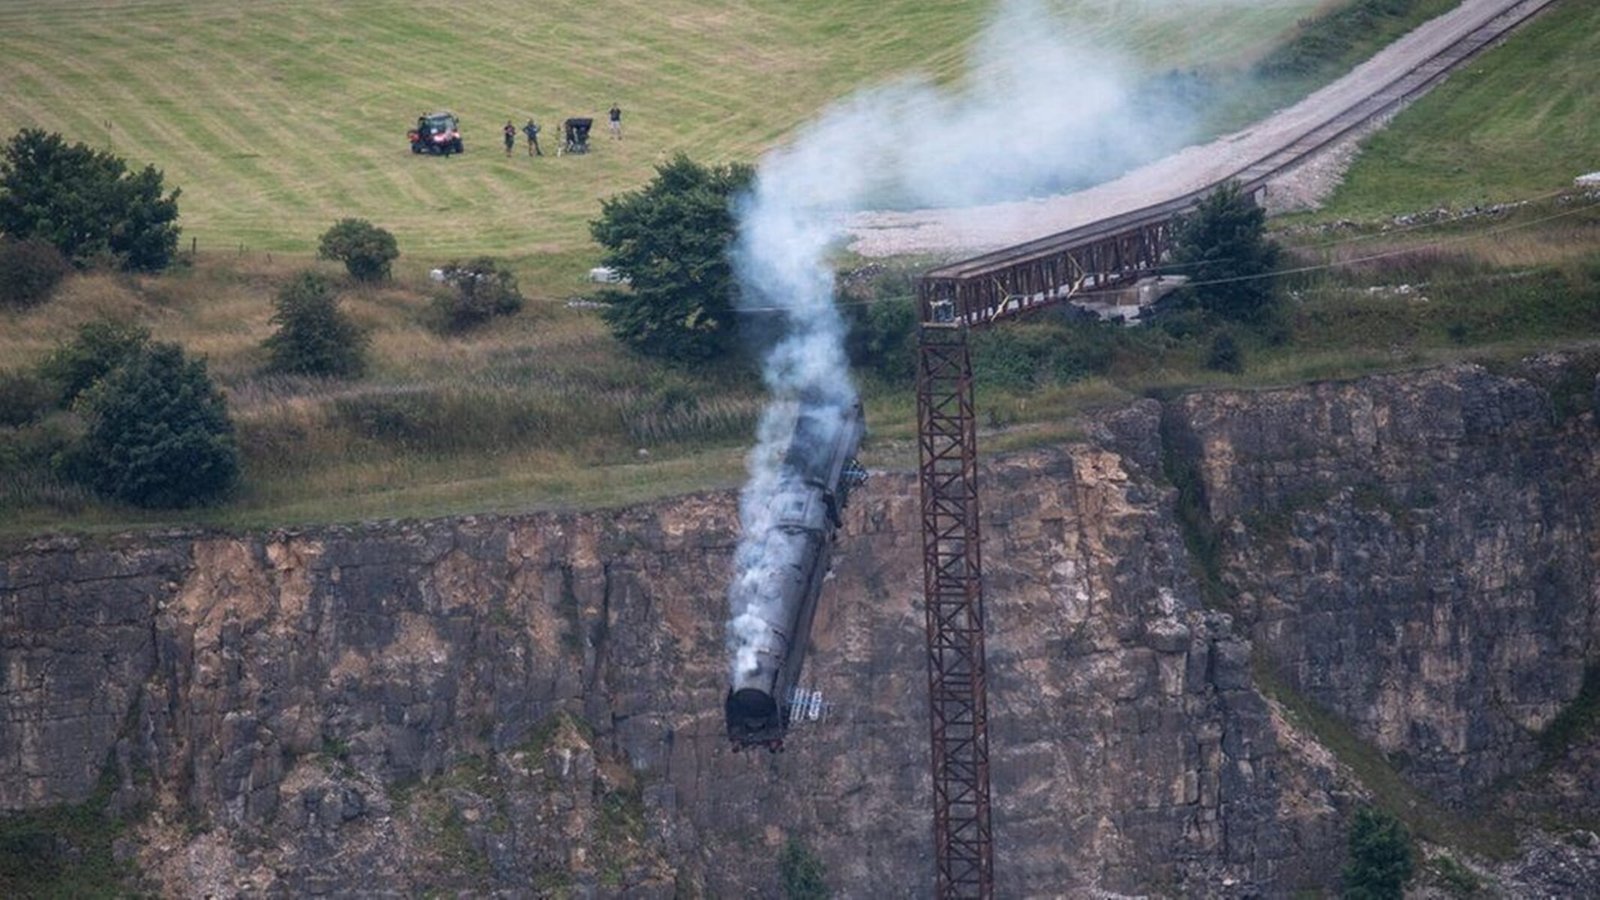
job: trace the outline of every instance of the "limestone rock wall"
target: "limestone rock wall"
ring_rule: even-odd
[[[1220,569],[1251,637],[1290,684],[1386,751],[1407,778],[1444,802],[1466,803],[1503,778],[1523,774],[1538,764],[1537,735],[1576,695],[1586,668],[1600,659],[1600,532],[1600,447],[1592,410],[1563,416],[1535,379],[1492,374],[1473,365],[1260,393],[1215,392],[1188,396],[1177,403],[1168,422],[1200,488],[1204,515],[1218,536]]]
[[[879,472],[850,508],[815,628],[807,678],[831,703],[826,721],[798,728],[784,754],[732,755],[722,739],[724,587],[738,523],[732,494],[692,496],[625,510],[399,523],[234,535],[192,533],[26,542],[0,556],[0,813],[86,799],[107,772],[121,809],[145,810],[130,845],[157,890],[182,896],[426,895],[654,897],[777,895],[777,856],[792,836],[817,853],[840,896],[929,897],[932,874],[918,503],[912,475]],[[1594,632],[1593,416],[1556,422],[1527,382],[1464,369],[1279,392],[1195,395],[1162,407],[1148,400],[1095,422],[1087,440],[987,461],[983,480],[997,896],[1282,896],[1337,880],[1345,819],[1360,793],[1336,762],[1254,687],[1252,666],[1263,655],[1302,691],[1408,764],[1407,775],[1447,800],[1529,765],[1531,733],[1575,695]],[[1168,474],[1175,461],[1192,472],[1220,547],[1211,563],[1238,597],[1227,609],[1204,606]]]

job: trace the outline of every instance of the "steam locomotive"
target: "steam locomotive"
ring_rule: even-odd
[[[794,699],[822,584],[828,570],[832,541],[851,491],[866,481],[866,472],[854,458],[866,428],[859,400],[848,406],[801,401],[795,427],[781,462],[778,488],[771,502],[769,526],[760,540],[755,561],[744,566],[729,588],[730,608],[744,611],[745,633],[739,636],[725,709],[728,735],[735,751],[757,747],[780,751],[792,717],[802,712]]]

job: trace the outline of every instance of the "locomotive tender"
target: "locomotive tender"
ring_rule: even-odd
[[[770,525],[760,539],[757,559],[729,586],[729,605],[750,627],[738,646],[725,706],[728,735],[735,751],[761,746],[773,752],[780,751],[792,716],[802,713],[793,701],[822,584],[828,571],[832,540],[851,490],[866,481],[866,474],[854,457],[866,429],[860,401],[844,406],[803,399],[799,406],[794,431],[782,460],[778,489],[771,500]]]

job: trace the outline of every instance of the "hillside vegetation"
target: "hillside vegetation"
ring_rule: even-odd
[[[89,141],[110,115],[113,146],[136,163],[154,160],[181,189],[182,224],[202,249],[165,276],[89,272],[69,277],[45,305],[0,315],[0,394],[78,327],[101,316],[133,322],[207,360],[237,424],[244,479],[226,505],[166,515],[110,505],[57,478],[49,463],[74,427],[60,415],[23,428],[0,427],[0,533],[197,521],[233,527],[618,503],[741,482],[743,454],[764,396],[742,363],[695,371],[663,368],[622,352],[591,308],[568,304],[596,252],[586,232],[602,198],[648,180],[656,162],[677,148],[707,160],[750,160],[836,96],[912,67],[952,79],[982,4],[751,4],[735,7],[641,5],[609,33],[599,15],[576,7],[566,16],[493,2],[461,12],[356,2],[332,10],[291,0],[251,7],[252,15],[185,2],[66,3],[45,8],[0,0],[0,44],[21,61],[0,102],[15,124],[38,124]],[[1161,329],[1089,329],[1054,321],[1017,324],[982,348],[980,394],[985,453],[1061,438],[1084,410],[1193,386],[1274,384],[1461,359],[1505,359],[1539,346],[1585,347],[1600,330],[1600,215],[1593,207],[1548,201],[1502,215],[1388,232],[1384,223],[1289,233],[1294,266],[1322,267],[1290,280],[1291,301],[1276,333],[1236,333],[1229,368],[1215,366],[1216,344],[1181,320]],[[1126,5],[1083,0],[1064,4],[1106,40],[1127,40],[1156,67],[1270,50],[1266,35],[1316,31],[1296,22],[1316,3],[1228,4],[1191,37],[1174,38],[1185,18],[1167,3],[1139,5],[1146,17],[1113,19]],[[368,371],[360,380],[328,381],[268,374],[273,294],[307,267],[336,282],[341,305],[370,336]],[[590,157],[507,160],[494,142],[495,111],[528,92],[549,108],[624,106],[628,138],[619,144],[599,133]],[[527,307],[490,327],[455,334],[439,327],[424,267],[488,252],[517,264]],[[403,253],[392,282],[361,286],[310,254],[319,233],[344,215],[361,215],[395,230]],[[871,428],[869,464],[906,467],[915,461],[913,398],[903,366],[872,363],[862,373]],[[1588,44],[1544,21],[1473,67],[1488,72],[1532,54],[1575,85]],[[472,148],[460,159],[413,158],[402,138],[418,107],[448,102],[467,117]],[[922,264],[911,260],[851,278],[851,316],[864,323],[895,322]],[[1593,104],[1576,103],[1563,118],[1512,105],[1481,125],[1550,141],[1549,128],[1592,128]],[[554,44],[583,51],[538,56],[536,80],[501,67],[500,57]],[[904,357],[903,330],[871,335],[879,359]],[[1442,91],[1396,123],[1401,135],[1424,109],[1470,102]],[[1464,142],[1478,140],[1472,115],[1454,111]],[[426,46],[450,47],[460,65],[437,61]],[[333,107],[363,109],[328,128]],[[163,28],[189,53],[175,64]],[[1594,16],[1585,4],[1565,3],[1561,14]],[[614,69],[619,88],[589,90]],[[170,64],[195,77],[171,78]]]

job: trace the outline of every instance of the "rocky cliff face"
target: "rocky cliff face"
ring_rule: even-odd
[[[1548,391],[1529,379],[1498,377],[1473,366],[1249,395],[1222,392],[1186,397],[1172,410],[1172,425],[1194,466],[1208,527],[1218,534],[1221,575],[1236,592],[1237,611],[1263,654],[1290,684],[1315,703],[1335,713],[1396,760],[1407,778],[1449,804],[1466,804],[1499,780],[1529,772],[1539,761],[1538,735],[1577,694],[1587,667],[1600,660],[1600,545],[1596,530],[1600,498],[1600,463],[1592,415],[1559,415]]]
[[[916,481],[909,474],[878,474],[849,512],[814,634],[808,677],[832,704],[825,722],[804,725],[781,756],[730,754],[721,737],[723,590],[736,531],[734,497],[695,496],[628,510],[328,528],[256,535],[169,534],[91,541],[44,539],[11,549],[0,566],[0,810],[15,814],[98,798],[136,823],[115,848],[156,888],[177,896],[431,893],[616,897],[779,895],[776,860],[791,837],[815,853],[839,895],[924,897],[931,893],[930,821]],[[1263,663],[1402,761],[1414,782],[1446,802],[1478,796],[1498,775],[1526,771],[1536,759],[1534,733],[1577,695],[1593,649],[1597,546],[1586,517],[1592,515],[1596,452],[1592,412],[1557,422],[1533,382],[1467,369],[1242,396],[1194,395],[1162,408],[1150,400],[1096,422],[1089,440],[990,461],[984,473],[997,896],[1276,895],[1336,882],[1348,810],[1360,799],[1361,785],[1255,686],[1254,666]],[[1179,482],[1203,499],[1187,544],[1215,548],[1197,560],[1186,547]],[[1197,569],[1221,586],[1208,609],[1194,575]]]

